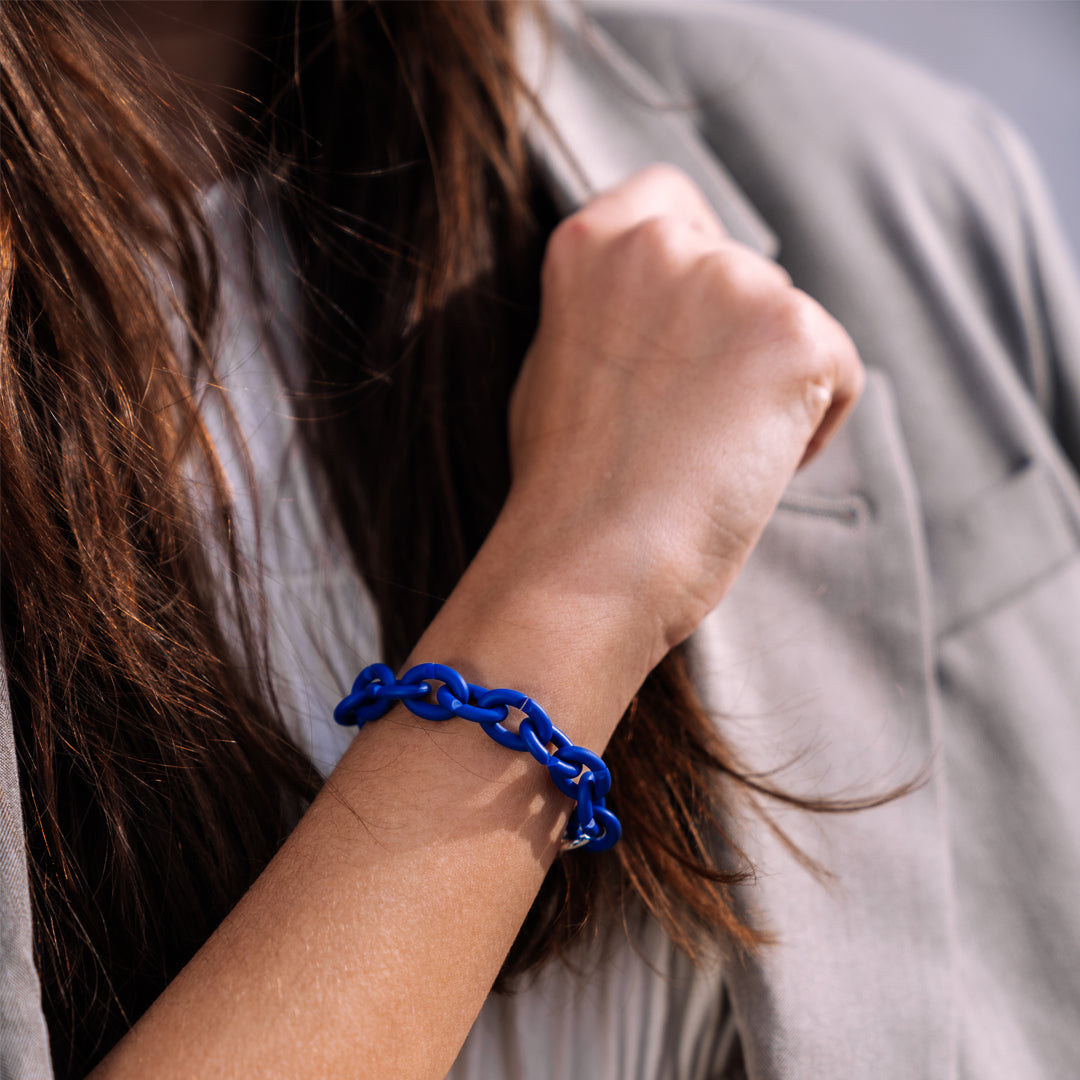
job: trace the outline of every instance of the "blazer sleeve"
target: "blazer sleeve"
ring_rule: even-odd
[[[33,959],[31,914],[19,782],[3,653],[0,647],[0,1080],[50,1080],[52,1073],[47,1030],[41,1006],[39,981]]]

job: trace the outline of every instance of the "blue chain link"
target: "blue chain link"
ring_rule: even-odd
[[[621,836],[621,825],[616,815],[606,808],[605,799],[611,787],[611,773],[599,756],[582,747],[575,746],[563,732],[554,725],[541,706],[521,692],[508,689],[489,689],[467,682],[456,670],[441,664],[426,663],[415,666],[398,680],[389,666],[377,662],[360,671],[349,694],[335,707],[334,720],[341,725],[356,725],[358,729],[385,714],[395,704],[399,702],[419,717],[437,722],[459,717],[478,723],[490,738],[511,749],[526,752],[547,769],[557,789],[576,802],[562,842],[565,851],[583,847],[595,852],[610,849]],[[516,732],[504,726],[511,707],[524,714]],[[433,683],[438,683],[434,702],[430,701]]]

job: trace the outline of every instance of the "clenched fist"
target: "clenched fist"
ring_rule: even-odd
[[[694,183],[672,166],[652,166],[599,197],[560,224],[550,239],[543,267],[541,319],[512,398],[509,419],[513,482],[501,524],[528,536],[531,558],[554,560],[587,591],[633,596],[657,626],[667,648],[684,638],[725,594],[751,551],[797,467],[820,450],[851,409],[864,379],[855,348],[843,328],[771,261],[730,239]]]

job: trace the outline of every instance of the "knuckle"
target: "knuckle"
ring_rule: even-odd
[[[674,234],[674,224],[669,217],[658,215],[654,215],[643,219],[628,229],[626,234],[630,243],[647,248],[663,248],[671,244]]]
[[[713,276],[713,286],[737,302],[748,305],[766,315],[777,305],[787,304],[787,294],[794,292],[790,277],[781,266],[734,242],[728,242],[704,253],[702,257]],[[781,315],[785,321],[787,314]]]
[[[847,397],[853,402],[859,398],[866,384],[866,370],[854,343],[846,331],[842,331],[841,339],[836,351],[836,377],[837,385],[842,387]]]
[[[841,325],[813,299],[799,290],[791,288],[779,298],[772,312],[773,328],[783,362],[781,370],[804,407],[812,426],[818,425],[838,393],[846,400],[858,397],[864,378],[863,368],[853,341]]]
[[[667,215],[658,215],[643,219],[624,232],[619,239],[619,257],[660,267],[674,265],[683,259],[685,247],[685,238],[679,222]]]
[[[562,220],[551,233],[547,245],[547,255],[558,260],[564,255],[578,254],[582,247],[590,245],[595,239],[597,230],[588,214],[584,212],[578,212]]]
[[[773,326],[779,338],[799,354],[806,351],[805,347],[814,342],[820,330],[819,322],[814,303],[805,293],[793,288],[783,290],[775,300],[772,313]]]
[[[842,372],[851,383],[861,389],[865,374],[861,360],[855,345],[851,338],[840,325],[836,323],[832,346],[833,355],[838,370]]]
[[[731,246],[726,246],[704,254],[703,259],[711,268],[714,286],[737,303],[756,306],[769,305],[775,292],[771,282],[765,279],[758,268],[745,258],[743,252]]]
[[[584,254],[596,245],[600,231],[586,212],[580,212],[563,219],[554,229],[550,235],[546,246],[541,269],[542,285],[551,286],[561,276],[564,270],[579,264]]]
[[[783,367],[787,377],[802,387],[809,400],[816,400],[824,387],[830,391],[835,382],[837,362],[836,324],[810,297],[796,289],[785,289],[774,301],[770,314],[772,334],[784,362]]]
[[[854,347],[845,331],[816,301],[800,290],[792,288],[786,290],[777,304],[774,316],[778,337],[793,365],[795,376],[808,381],[819,381],[823,378],[834,381],[839,366],[849,352],[854,357]]]
[[[774,287],[790,291],[795,289],[793,281],[788,271],[778,263],[763,256],[754,256],[762,266],[763,274],[768,276]]]

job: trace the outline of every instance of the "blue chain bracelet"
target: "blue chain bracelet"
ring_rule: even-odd
[[[509,749],[527,752],[547,768],[555,787],[577,803],[568,823],[563,842],[564,851],[584,847],[591,851],[603,851],[613,846],[622,835],[618,818],[604,804],[611,785],[611,773],[599,756],[572,743],[537,703],[522,693],[508,689],[488,689],[468,682],[455,670],[442,664],[424,663],[413,667],[398,680],[386,664],[374,663],[359,673],[350,692],[333,711],[337,724],[362,726],[368,721],[380,718],[398,701],[420,718],[438,721],[461,717],[479,724],[489,737]],[[524,714],[516,733],[504,726],[511,706]],[[435,692],[436,701],[425,700],[431,693],[430,681],[442,683]]]

